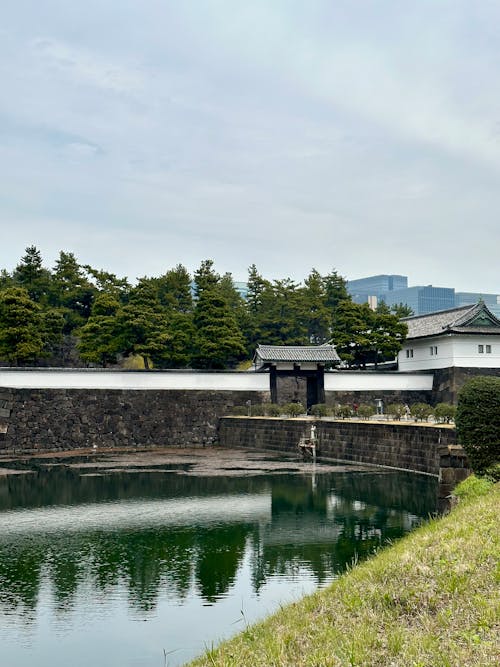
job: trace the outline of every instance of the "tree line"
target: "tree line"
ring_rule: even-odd
[[[269,280],[262,276],[255,265],[249,267],[246,299],[236,289],[230,273],[218,274],[211,259],[204,260],[192,276],[181,263],[158,277],[141,276],[133,286],[129,280],[79,262],[73,253],[61,251],[51,271],[44,266],[40,251],[34,246],[29,246],[13,271],[1,270],[0,275],[0,361],[14,365],[36,365],[43,360],[65,365],[81,364],[109,366],[131,357],[142,357],[145,367],[218,369],[231,368],[252,359],[257,344],[286,345],[334,343],[340,356],[349,366],[364,367],[368,364],[393,359],[399,350],[407,332],[406,326],[399,318],[412,313],[403,303],[390,309],[382,302],[375,312],[366,304],[355,304],[347,291],[345,279],[334,270],[323,276],[314,268],[301,284],[288,278]]]

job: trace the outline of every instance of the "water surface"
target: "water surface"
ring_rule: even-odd
[[[355,559],[362,558],[388,540],[398,539],[436,509],[436,480],[422,476],[298,464],[291,459],[269,473],[252,464],[248,470],[204,470],[202,475],[189,463],[175,461],[167,466],[128,469],[101,464],[94,460],[34,465],[32,474],[0,476],[0,664],[10,667],[126,666],[157,667],[180,665],[210,646],[276,609],[279,605],[329,583]]]

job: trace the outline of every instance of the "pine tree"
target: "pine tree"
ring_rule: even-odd
[[[30,246],[25,249],[25,254],[13,272],[13,282],[27,290],[30,299],[38,303],[46,303],[47,301],[51,279],[50,272],[44,268],[40,251],[34,246]]]
[[[112,295],[108,293],[102,293],[96,297],[92,307],[91,315],[85,324],[77,331],[78,339],[77,347],[81,358],[87,362],[99,364],[104,367],[109,363],[116,363],[117,354],[122,351],[120,347],[120,339],[117,316],[121,307],[119,301]]]
[[[233,366],[240,360],[244,358],[246,353],[244,343],[244,339],[235,317],[220,289],[217,285],[203,287],[196,305],[194,316],[194,323],[196,330],[193,360],[193,367],[200,368],[220,369]]]
[[[0,292],[0,358],[16,365],[28,362],[34,363],[43,353],[44,347],[43,329],[40,306],[31,299],[27,290],[19,287],[13,287]]]
[[[317,345],[326,343],[330,339],[331,321],[331,312],[327,303],[327,294],[324,280],[317,270],[313,269],[308,277],[304,282],[304,286],[301,291],[301,298],[303,301],[303,310],[306,318],[308,342]]]

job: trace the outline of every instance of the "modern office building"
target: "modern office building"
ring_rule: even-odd
[[[500,295],[488,293],[455,292],[454,288],[436,287],[432,285],[408,287],[408,276],[381,274],[347,282],[347,289],[356,303],[368,303],[372,308],[376,308],[377,304],[383,301],[389,306],[402,303],[411,307],[415,315],[424,315],[435,312],[468,305],[472,305],[482,300],[496,316],[500,316]]]
[[[404,289],[408,287],[408,280],[407,276],[388,274],[382,274],[374,276],[347,281],[347,288],[353,299],[357,303],[371,302],[371,306],[374,302],[373,297],[377,300],[381,299],[383,294],[391,291]]]
[[[413,311],[415,315],[423,315],[437,311],[450,309],[455,307],[455,294],[453,288],[436,287],[430,285],[426,286],[415,286],[400,290],[395,290],[385,293],[380,297],[390,306],[402,303],[408,305]]]

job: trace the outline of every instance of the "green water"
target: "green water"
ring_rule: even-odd
[[[353,472],[323,473],[319,464],[314,471],[248,476],[244,470],[239,477],[189,475],[189,467],[181,466],[168,472],[112,472],[100,474],[65,467],[41,468],[34,474],[0,477],[0,666],[5,667],[96,667],[179,666],[208,647],[276,609],[281,604],[329,583],[356,558],[362,558],[388,540],[397,539],[436,509],[436,480],[410,474]]]

